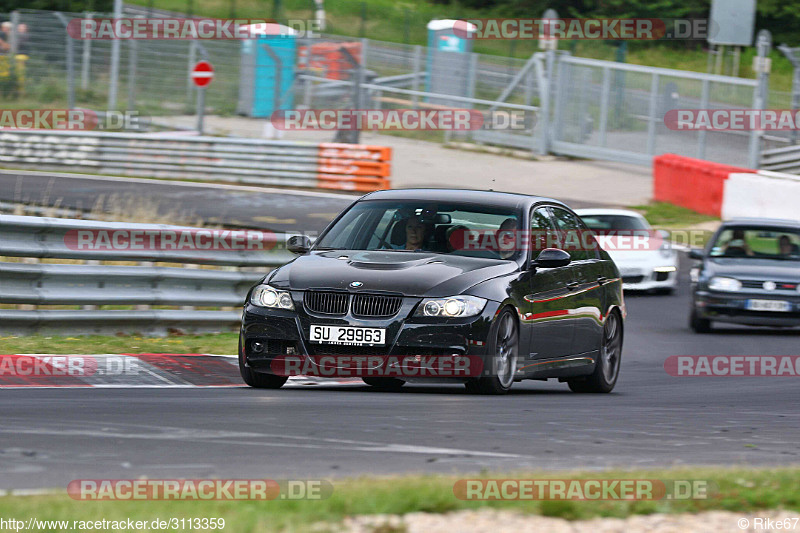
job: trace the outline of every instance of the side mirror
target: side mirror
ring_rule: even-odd
[[[531,262],[531,267],[550,268],[555,268],[565,266],[571,263],[571,257],[566,251],[554,248],[547,248],[542,250],[537,258]]]
[[[290,237],[287,241],[287,249],[291,252],[297,254],[305,254],[310,250],[311,246],[311,242],[309,238],[305,235],[296,235]]]
[[[703,250],[699,249],[690,249],[688,253],[688,256],[690,259],[701,260],[704,258]]]

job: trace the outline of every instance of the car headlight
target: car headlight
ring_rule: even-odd
[[[485,299],[472,296],[455,296],[443,298],[425,298],[418,306],[414,316],[421,317],[443,317],[447,318],[476,316],[482,312],[487,302]]]
[[[253,291],[251,297],[251,303],[256,306],[289,310],[294,310],[294,306],[290,292],[276,289],[268,285],[258,285]]]
[[[653,270],[658,273],[671,273],[677,271],[677,267],[673,266],[661,266],[659,267],[655,267]]]
[[[738,280],[733,278],[721,277],[712,277],[709,282],[709,289],[719,291],[727,291],[732,292],[739,291],[742,287],[742,283]]]
[[[669,258],[673,257],[675,252],[670,245],[666,242],[659,248],[659,252],[662,258]]]

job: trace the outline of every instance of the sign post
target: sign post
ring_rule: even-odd
[[[203,135],[203,127],[205,103],[205,87],[210,84],[214,76],[214,70],[211,64],[207,61],[198,61],[195,65],[191,72],[190,76],[193,82],[198,88],[199,92],[197,102],[197,128],[199,135]]]

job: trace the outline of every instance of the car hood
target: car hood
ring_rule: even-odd
[[[267,281],[276,288],[287,288],[295,290],[324,289],[354,290],[368,292],[388,292],[399,293],[409,296],[449,296],[462,293],[469,288],[488,279],[513,273],[519,269],[516,262],[425,253],[381,251],[319,251],[304,255],[276,270]],[[353,282],[362,282],[360,286],[354,288],[349,285]]]
[[[705,265],[709,275],[729,277],[740,279],[766,280],[795,282],[800,282],[800,262],[794,261],[746,258],[709,258]]]

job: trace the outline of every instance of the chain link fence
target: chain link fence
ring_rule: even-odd
[[[311,39],[298,39],[298,57],[290,87],[275,100],[305,109],[385,109],[412,108],[433,109],[442,104],[486,111],[526,114],[525,129],[510,131],[478,131],[463,133],[432,131],[398,132],[419,139],[445,141],[464,140],[539,152],[608,159],[648,164],[651,156],[667,152],[735,164],[753,164],[753,142],[757,149],[767,145],[783,146],[791,141],[789,133],[759,135],[757,139],[747,132],[670,131],[663,123],[664,114],[671,109],[739,109],[753,107],[757,81],[580,58],[559,51],[550,61],[546,53],[538,53],[528,60],[472,53],[459,75],[464,91],[447,99],[432,91],[430,49],[421,46],[339,36],[324,35]],[[235,115],[240,94],[242,42],[233,40],[122,40],[115,108],[133,110],[146,117],[194,114],[197,92],[188,75],[195,62],[204,58],[213,64],[216,77],[206,90],[205,105],[207,114]],[[28,28],[18,50],[26,56],[15,107],[82,107],[108,109],[111,86],[111,40],[71,40],[65,26],[71,18],[105,17],[109,14],[65,13],[19,10],[18,22]],[[769,92],[764,105],[787,109],[791,104],[790,93]],[[131,8],[125,16],[143,16],[141,8]],[[346,47],[354,61],[348,61],[341,49]],[[167,16],[159,11],[152,16]]]

